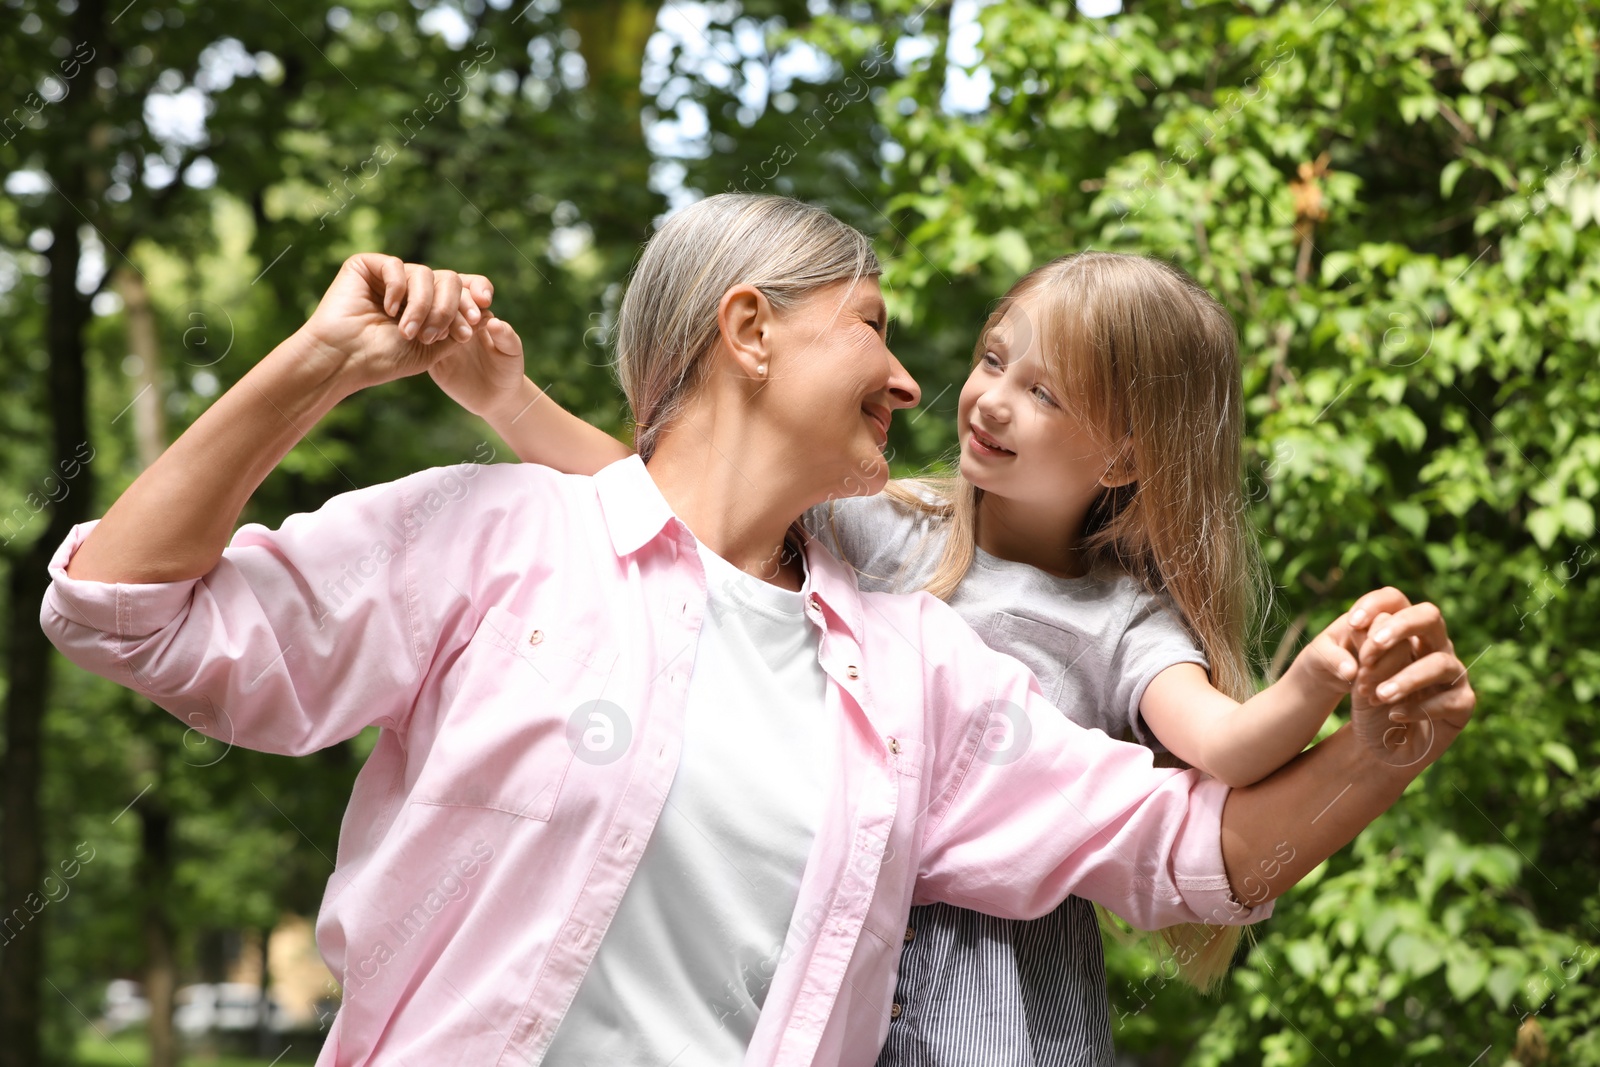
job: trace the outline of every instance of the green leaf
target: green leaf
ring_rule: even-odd
[[[1379,908],[1366,923],[1363,933],[1363,942],[1368,952],[1375,954],[1382,950],[1391,935],[1400,924],[1402,914],[1396,907]]]
[[[1396,968],[1415,978],[1424,977],[1439,968],[1443,962],[1442,952],[1432,942],[1415,933],[1404,932],[1395,936],[1389,943],[1387,949],[1390,960]]]
[[[1500,964],[1493,968],[1484,984],[1484,987],[1500,1010],[1504,1011],[1509,1005],[1521,981],[1522,970],[1509,964]]]
[[[1433,96],[1404,96],[1399,99],[1399,108],[1402,119],[1407,124],[1415,124],[1420,120],[1433,118],[1437,111],[1437,102]]]
[[[1387,413],[1386,419],[1391,437],[1408,451],[1415,452],[1420,450],[1426,442],[1427,429],[1423,422],[1408,408],[1398,407]]]
[[[1525,522],[1526,527],[1538,545],[1543,549],[1550,548],[1560,531],[1561,519],[1556,509],[1549,507],[1540,507],[1529,513]]]
[[[1103,133],[1109,130],[1115,121],[1118,109],[1116,100],[1108,95],[1103,95],[1096,98],[1088,108],[1087,119],[1091,128],[1098,132]]]
[[[1517,74],[1517,67],[1503,56],[1492,55],[1474,61],[1464,69],[1461,76],[1462,84],[1472,93],[1481,93],[1488,85],[1512,80]]]
[[[1320,940],[1298,940],[1290,943],[1284,948],[1285,955],[1294,971],[1302,977],[1309,979],[1317,977],[1326,970],[1328,963],[1328,955],[1326,947]]]
[[[1012,272],[1020,274],[1030,266],[1031,260],[1030,252],[1026,239],[1020,231],[1014,228],[1008,228],[1001,231],[994,236],[992,243],[993,252]]]
[[[1595,528],[1595,513],[1593,505],[1588,501],[1580,498],[1570,497],[1561,502],[1560,509],[1562,524],[1566,530],[1574,539],[1581,540],[1586,539],[1593,535]]]
[[[1425,508],[1414,502],[1402,501],[1389,505],[1389,512],[1391,517],[1414,537],[1421,539],[1426,531],[1429,517]]]
[[[1540,748],[1541,753],[1549,760],[1568,774],[1575,776],[1578,772],[1578,764],[1577,759],[1571,748],[1560,742],[1551,740],[1543,743]]]
[[[1463,1001],[1472,997],[1483,987],[1488,977],[1490,969],[1487,961],[1481,954],[1468,950],[1463,950],[1458,954],[1454,955],[1447,965],[1445,977],[1447,987],[1456,999]]]

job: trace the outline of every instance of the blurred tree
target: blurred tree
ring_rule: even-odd
[[[71,679],[72,703],[51,698],[43,669],[53,660],[36,621],[48,557],[70,529],[115,497],[160,444],[164,414],[174,435],[305,316],[347,253],[371,247],[495,277],[498,312],[516,323],[530,347],[529,372],[574,408],[615,426],[615,402],[590,410],[605,364],[575,360],[663,201],[648,188],[649,162],[637,110],[616,92],[637,78],[656,5],[628,3],[581,35],[556,4],[438,6],[293,2],[225,7],[180,0],[46,4],[14,0],[0,44],[0,170],[8,176],[0,214],[0,301],[9,327],[0,340],[0,368],[15,389],[4,398],[3,484],[8,592],[3,904],[25,918],[7,929],[0,994],[0,1062],[34,1065],[59,1055],[108,967],[145,970],[153,991],[177,984],[202,927],[270,925],[282,909],[316,910],[344,803],[370,738],[301,762],[230,751],[95,679]],[[493,457],[496,448],[427,381],[410,381],[353,398],[315,429],[254,499],[244,519],[272,523],[340,491],[439,463]],[[90,825],[106,857],[78,890],[113,905],[103,914],[44,903],[53,860]],[[155,1063],[173,1055],[158,1039]]]

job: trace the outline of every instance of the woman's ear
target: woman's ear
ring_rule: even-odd
[[[753,379],[763,379],[769,376],[770,338],[774,311],[766,296],[752,285],[742,284],[731,287],[723,294],[718,307],[718,326],[723,345],[734,363],[743,374]]]

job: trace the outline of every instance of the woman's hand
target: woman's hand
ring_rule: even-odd
[[[1358,652],[1359,669],[1352,692],[1352,725],[1358,738],[1386,764],[1405,766],[1452,742],[1470,719],[1477,699],[1469,681],[1466,667],[1455,654],[1442,614],[1436,606],[1427,602],[1411,605],[1399,591],[1382,590],[1394,604],[1375,603],[1358,617],[1365,635]]]
[[[1426,602],[1414,605],[1397,589],[1385,588],[1364,595],[1302,650],[1286,674],[1304,688],[1337,698],[1350,692],[1352,724],[1365,745],[1386,762],[1409,761],[1417,752],[1431,749],[1435,723],[1449,731],[1451,739],[1469,722],[1476,698],[1468,680],[1466,668],[1456,656],[1438,607]]]
[[[297,332],[329,373],[341,376],[350,392],[425,371],[475,337],[493,294],[487,278],[434,269],[376,253],[361,253],[348,258],[307,323]],[[509,328],[503,325],[496,332],[503,343]]]

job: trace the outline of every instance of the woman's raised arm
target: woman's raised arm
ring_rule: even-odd
[[[140,584],[194,579],[210,571],[220,559],[246,502],[288,451],[341,399],[363,388],[423,371],[471,337],[481,321],[493,344],[521,351],[520,340],[503,320],[482,318],[491,293],[486,279],[404,263],[396,257],[367,253],[348,258],[307,324],[274,349],[190,426],[119,498],[73,556],[66,573],[74,579]]]

